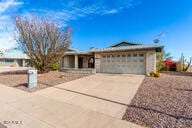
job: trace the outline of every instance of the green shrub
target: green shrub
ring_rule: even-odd
[[[52,66],[49,67],[53,70],[58,70],[59,68],[59,62],[54,63]]]
[[[151,73],[150,71],[150,76],[153,77],[155,77],[155,73],[156,74],[153,70]]]
[[[160,77],[160,73],[158,72],[156,72],[155,77],[159,77],[158,78]]]

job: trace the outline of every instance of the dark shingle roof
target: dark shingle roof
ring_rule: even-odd
[[[108,47],[114,47],[125,46],[138,45],[142,45],[140,43],[130,42],[132,41],[127,41],[123,40],[125,41],[121,41],[117,43],[111,45]]]

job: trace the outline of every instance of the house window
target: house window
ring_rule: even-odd
[[[137,57],[137,54],[133,54],[133,57]]]
[[[120,60],[117,60],[117,62],[120,62]]]
[[[144,54],[142,53],[138,55],[140,56],[138,57],[144,57]]]
[[[110,60],[107,60],[108,63],[110,63]]]
[[[106,58],[106,55],[103,55],[103,58]]]
[[[120,58],[120,55],[117,55],[117,58]]]
[[[8,62],[11,63],[15,61],[12,59],[5,59],[5,62]]]
[[[107,58],[110,58],[110,55],[107,55]]]
[[[123,53],[122,57],[126,57],[125,53],[124,55]]]
[[[115,55],[112,55],[112,58],[115,58]]]
[[[115,60],[112,60],[112,62],[115,62]]]
[[[144,62],[144,59],[140,59],[139,62]]]
[[[131,57],[131,54],[128,54],[127,57]]]
[[[127,62],[131,62],[131,60],[127,60]]]
[[[137,62],[137,60],[133,60],[133,62]]]
[[[126,62],[126,60],[122,60],[122,62]]]
[[[103,60],[103,64],[104,63],[107,61]]]

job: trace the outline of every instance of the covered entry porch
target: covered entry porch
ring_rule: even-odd
[[[95,60],[94,55],[89,53],[86,53],[82,54],[84,53],[79,54],[75,53],[77,54],[68,54],[63,57],[62,56],[61,65],[61,70],[67,72],[85,73],[96,73],[95,66]]]

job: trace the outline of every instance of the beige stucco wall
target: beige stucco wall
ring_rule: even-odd
[[[147,51],[146,54],[146,75],[149,75],[151,71],[156,71],[156,51],[154,50],[150,50],[152,51]]]
[[[74,68],[75,67],[74,56],[73,55],[67,56],[69,55],[65,56],[62,58],[63,63],[62,61],[63,65],[61,65],[65,68]]]
[[[100,61],[101,57],[100,59],[100,53],[95,53],[95,68],[97,73],[101,72],[100,71]]]

